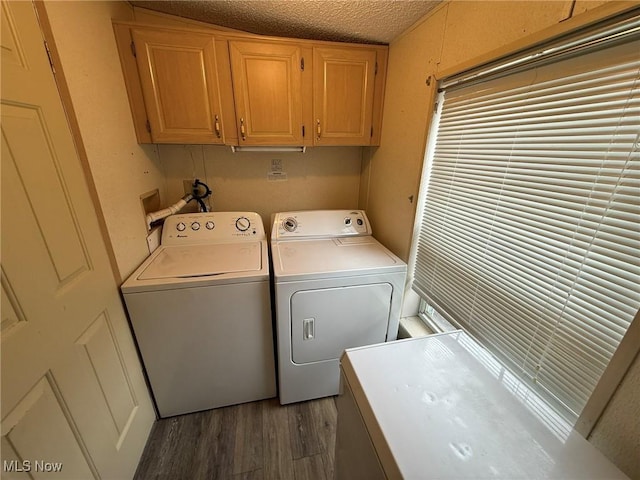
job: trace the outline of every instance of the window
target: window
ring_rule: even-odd
[[[576,420],[640,306],[640,62],[637,17],[580,46],[567,41],[564,49],[546,48],[515,62],[492,66],[483,73],[444,84],[427,153],[420,210],[413,287],[429,306],[455,325],[467,330],[545,397],[570,421]]]

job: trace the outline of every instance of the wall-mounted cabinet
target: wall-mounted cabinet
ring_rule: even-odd
[[[382,118],[382,107],[386,69],[387,47],[262,37],[254,35],[157,26],[147,26],[115,22],[114,27],[138,140],[142,143],[223,144],[230,145],[295,145],[314,146],[347,145],[361,146],[378,144]]]
[[[372,49],[350,49],[331,47],[318,47],[313,49],[313,91],[314,145],[370,145],[373,132],[373,110],[376,67],[376,51]]]
[[[230,40],[229,44],[239,145],[302,145],[304,141],[303,132],[304,125],[303,114],[303,104],[302,77],[304,70],[302,48],[294,44],[286,44]]]
[[[203,143],[224,144],[222,109],[220,101],[221,96],[217,71],[215,40],[213,36],[186,32],[182,33],[159,30],[134,28],[132,31],[136,60],[150,128],[151,138],[154,143]]]

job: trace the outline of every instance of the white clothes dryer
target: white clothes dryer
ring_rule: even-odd
[[[272,397],[276,395],[274,350],[270,294],[268,248],[262,220],[258,214],[243,212],[209,212],[170,216],[165,220],[160,247],[125,281],[121,288],[160,418]]]
[[[279,400],[284,404],[328,396],[337,395],[339,388],[339,358],[346,348],[380,343],[396,339],[407,267],[405,263],[373,238],[369,222],[363,210],[324,210],[274,213],[271,238],[276,319],[279,383]]]

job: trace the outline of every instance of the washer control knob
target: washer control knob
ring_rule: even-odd
[[[288,217],[283,221],[282,225],[285,230],[289,232],[294,232],[297,228],[298,224],[296,219],[292,217]]]
[[[205,225],[205,227],[209,230],[213,230],[215,226],[214,222],[212,221],[207,221]]]
[[[364,223],[362,219],[360,218],[358,218],[357,221],[358,226],[362,226]]]
[[[250,228],[251,224],[250,220],[248,218],[244,217],[240,217],[236,220],[235,224],[237,229],[242,232],[246,231]]]
[[[176,226],[177,231],[181,232],[185,230],[186,228],[186,227],[185,223],[181,222],[179,222]]]
[[[345,218],[344,222],[346,226],[350,226],[352,223],[352,219],[350,217],[346,217],[348,218]]]
[[[191,229],[195,231],[199,230],[200,228],[200,223],[196,221],[191,224]]]

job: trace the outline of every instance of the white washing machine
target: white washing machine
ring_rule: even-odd
[[[125,281],[121,288],[160,417],[165,417],[273,397],[276,393],[272,321],[270,295],[268,248],[263,223],[256,213],[234,212],[209,212],[170,216],[165,220],[160,247]]]
[[[339,358],[346,348],[380,343],[396,339],[407,267],[405,263],[373,238],[367,217],[362,210],[327,210],[276,213],[273,217],[271,240],[275,299],[280,403],[285,404],[333,395],[339,391]]]

